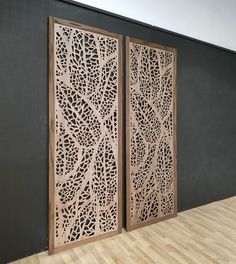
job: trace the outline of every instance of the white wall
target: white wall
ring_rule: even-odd
[[[74,0],[79,2],[121,15],[165,29],[220,46],[236,51],[236,0]]]

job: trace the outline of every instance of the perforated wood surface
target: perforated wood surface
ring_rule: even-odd
[[[50,248],[51,252],[65,245],[70,245],[76,242],[89,241],[94,238],[109,235],[120,231],[120,176],[121,162],[119,150],[121,146],[120,110],[120,98],[121,94],[120,79],[121,56],[120,51],[120,36],[100,30],[71,22],[51,18],[50,32],[51,44],[50,48],[51,58],[50,103],[50,162]]]
[[[132,229],[176,215],[176,193],[175,126],[175,50],[154,44],[131,39],[127,38],[127,101],[126,103],[127,115],[126,121],[127,153],[127,226],[128,230]]]

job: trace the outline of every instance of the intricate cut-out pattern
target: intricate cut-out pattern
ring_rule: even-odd
[[[118,230],[118,181],[118,71],[119,55],[118,50],[119,42],[117,38],[55,23],[54,27],[55,63],[55,120],[56,134],[55,195],[55,247],[61,246],[75,241],[82,240]]]
[[[129,180],[130,190],[128,194],[128,201],[130,204],[128,219],[130,228],[134,228],[141,224],[145,223],[166,217],[175,213],[175,200],[174,151],[174,139],[173,130],[174,122],[173,118],[174,114],[174,64],[174,52],[130,41],[128,43],[129,55],[128,64],[129,70],[129,92],[128,103],[130,108],[128,125],[130,129],[129,136],[129,153],[130,159],[128,163],[130,175]]]

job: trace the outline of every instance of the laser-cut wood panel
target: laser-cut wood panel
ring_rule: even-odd
[[[49,141],[49,227],[49,249],[50,253],[85,242],[121,232],[121,106],[121,37],[116,34],[72,22],[50,17],[49,22],[49,57],[50,63],[49,86],[49,126],[50,130]]]
[[[175,124],[176,120],[175,101],[176,56],[175,49],[164,47],[156,44],[134,39],[127,38],[126,43],[126,66],[127,70],[126,87],[126,167],[127,174],[126,176],[127,196],[127,230],[131,230],[146,225],[175,216],[177,207],[176,202],[176,173]]]

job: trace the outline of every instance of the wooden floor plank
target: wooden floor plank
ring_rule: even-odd
[[[38,254],[13,262],[15,264],[118,264],[200,264],[236,264],[236,196],[231,198],[209,204],[183,212],[179,213],[177,217],[172,219],[135,230],[128,233],[124,231],[119,235],[76,248],[50,256],[45,252]]]

